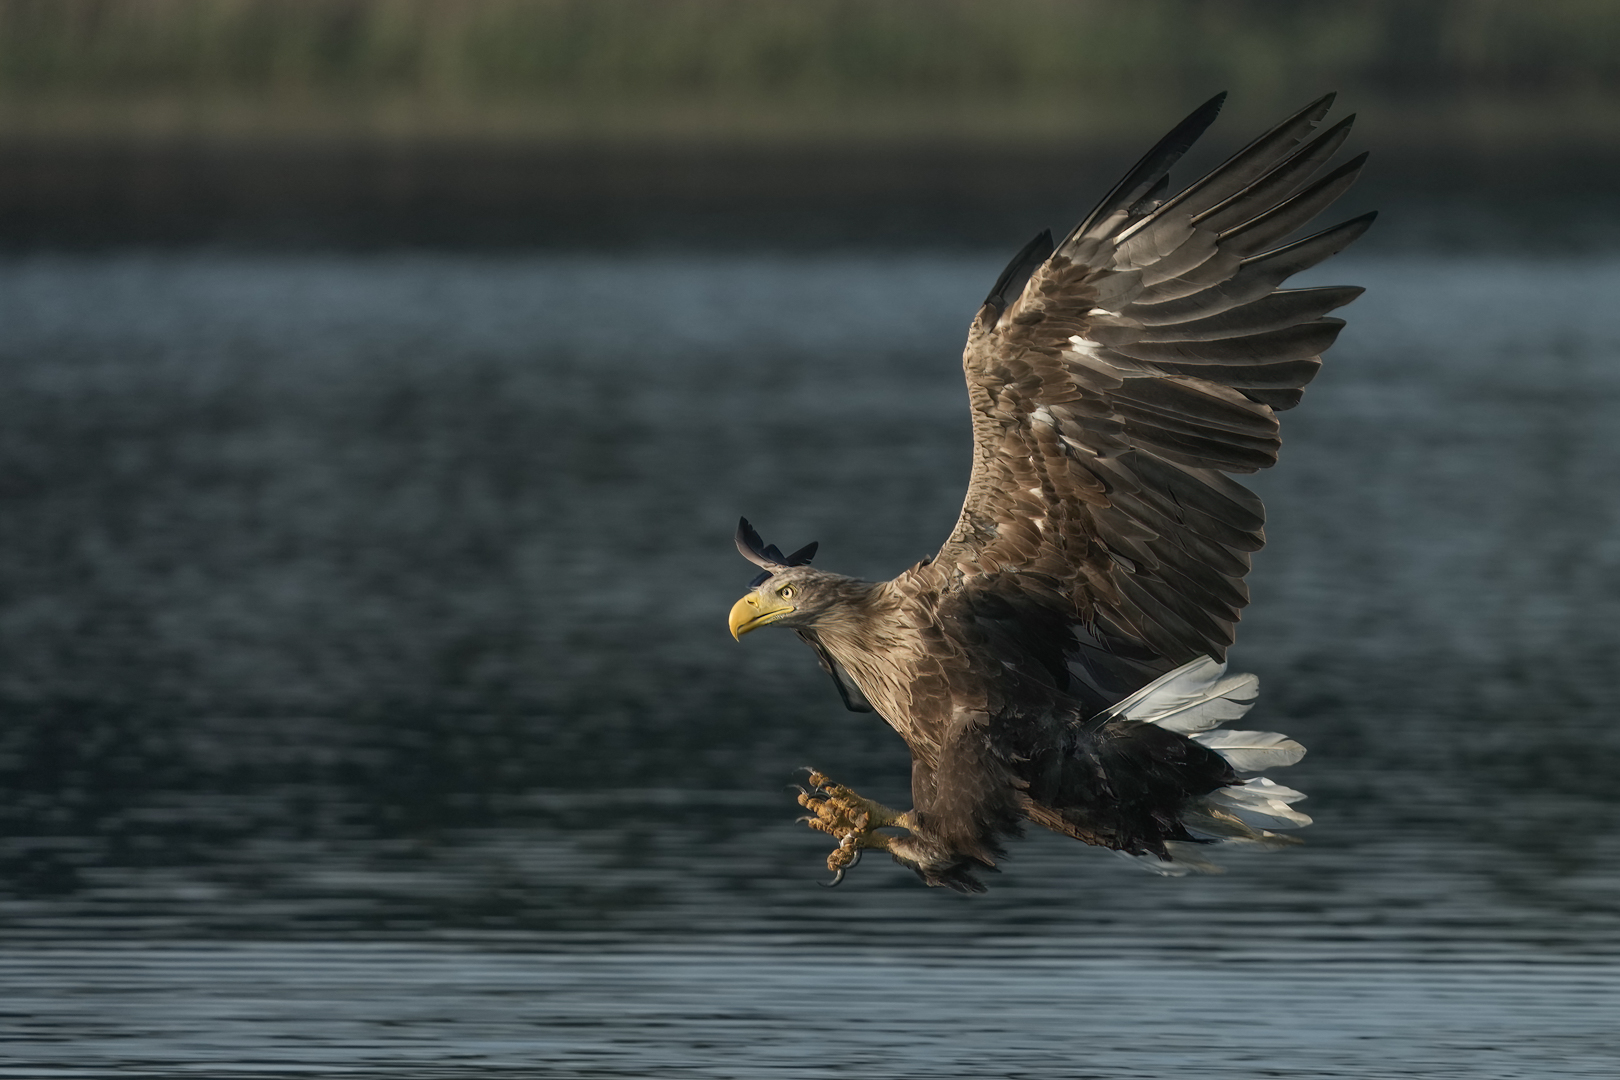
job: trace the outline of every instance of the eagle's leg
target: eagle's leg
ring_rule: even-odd
[[[828,855],[827,866],[834,874],[833,885],[839,884],[848,869],[857,863],[864,849],[877,849],[891,852],[898,837],[875,832],[878,828],[895,827],[910,830],[916,827],[913,813],[898,811],[860,796],[846,787],[834,783],[823,774],[812,770],[808,778],[810,789],[802,789],[797,801],[814,815],[802,819],[813,829],[831,834],[840,844]]]

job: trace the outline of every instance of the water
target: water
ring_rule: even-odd
[[[1283,466],[1257,481],[1272,513],[1234,663],[1263,676],[1262,722],[1312,748],[1290,775],[1317,821],[1301,850],[1234,860],[1226,877],[1161,881],[1056,836],[1029,836],[977,899],[923,889],[901,869],[870,858],[836,892],[817,887],[826,844],[793,821],[792,770],[812,762],[876,798],[905,801],[906,753],[880,723],[844,712],[807,651],[786,633],[730,641],[723,616],[752,573],[729,546],[739,512],[784,546],[820,539],[827,569],[885,577],[937,546],[954,520],[968,466],[968,428],[956,361],[966,320],[1000,265],[997,253],[563,256],[116,254],[18,257],[0,264],[0,785],[0,1075],[924,1077],[1613,1076],[1620,1066],[1620,814],[1616,605],[1619,592],[1620,256],[1456,257],[1409,252],[1343,257],[1314,278],[1370,287],[1302,408],[1286,417]]]

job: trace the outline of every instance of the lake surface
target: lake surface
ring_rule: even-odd
[[[1052,835],[1020,841],[982,898],[925,889],[900,868],[871,857],[837,891],[821,888],[826,843],[795,822],[794,770],[812,764],[886,802],[906,800],[906,752],[879,721],[844,712],[809,653],[787,633],[730,641],[724,615],[754,572],[730,547],[739,512],[784,547],[820,540],[819,566],[887,577],[937,547],[954,521],[969,464],[969,431],[957,360],[965,327],[1006,253],[271,255],[172,252],[10,257],[0,268],[0,1076],[782,1077],[1609,1077],[1620,1073],[1620,438],[1620,256],[1388,253],[1341,257],[1311,280],[1369,287],[1303,406],[1285,418],[1283,465],[1255,481],[1272,514],[1233,664],[1263,677],[1257,725],[1294,734],[1312,753],[1286,779],[1311,794],[1306,847],[1231,860],[1225,877],[1160,880]]]

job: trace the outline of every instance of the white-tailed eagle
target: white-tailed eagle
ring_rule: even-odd
[[[1167,172],[1215,118],[1225,94],[1201,106],[1154,147],[1061,242],[1044,231],[1013,258],[970,325],[963,360],[975,439],[971,477],[959,521],[938,554],[885,582],[867,582],[810,568],[815,544],[785,557],[742,521],[738,549],[765,571],[729,614],[734,637],[769,624],[791,627],[815,650],[849,708],[875,711],[905,739],[913,758],[911,811],[892,811],[814,773],[800,797],[812,825],[839,840],[827,863],[838,881],[865,848],[883,849],[929,884],[980,892],[974,869],[993,867],[1003,841],[1027,821],[1129,855],[1166,874],[1209,869],[1206,844],[1285,844],[1280,831],[1310,822],[1291,805],[1304,796],[1255,773],[1299,760],[1304,748],[1278,733],[1216,730],[1253,704],[1257,680],[1225,672],[1224,656],[1248,594],[1243,578],[1264,538],[1261,501],[1227,476],[1272,466],[1279,450],[1277,413],[1296,405],[1344,323],[1326,314],[1354,300],[1358,287],[1278,288],[1288,277],[1342,250],[1370,226],[1372,213],[1285,243],[1353,183],[1367,155],[1322,172],[1348,134],[1353,116],[1313,135],[1333,96],[1312,103],[1173,196]]]

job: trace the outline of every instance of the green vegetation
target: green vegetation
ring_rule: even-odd
[[[443,137],[766,140],[883,138],[1036,140],[1136,128],[1227,87],[1239,111],[1261,117],[1335,86],[1417,139],[1461,129],[1477,138],[1519,139],[1616,132],[1620,100],[1620,6],[1609,0],[984,0],[0,0],[0,131],[69,134],[359,135],[404,138]]]

